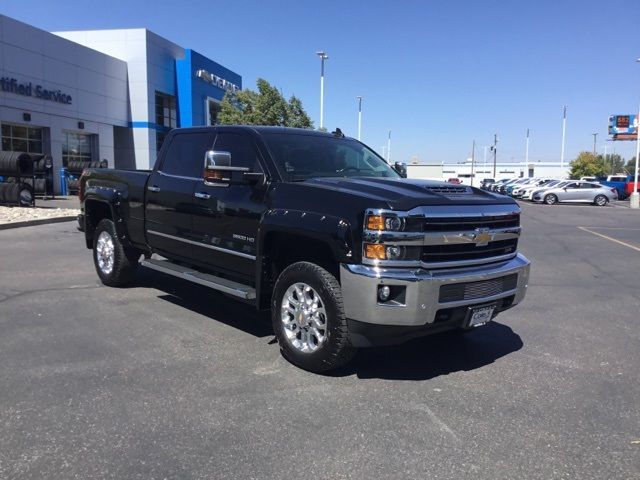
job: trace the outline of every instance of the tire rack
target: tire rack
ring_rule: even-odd
[[[43,200],[51,199],[55,199],[55,191],[53,185],[54,183],[52,162],[47,166],[46,162],[47,156],[51,162],[51,156],[39,154],[37,155],[32,155],[34,162],[34,178],[32,186],[34,196],[42,194]],[[44,180],[44,190],[41,192],[36,189],[37,180]],[[39,168],[41,163],[44,168]]]
[[[35,207],[35,197],[34,188],[36,175],[35,175],[33,165],[33,157],[29,154],[25,152],[0,152],[0,174],[3,178],[2,183],[7,183],[10,178],[18,179],[18,184],[23,183],[27,185],[31,188],[31,207]],[[30,167],[26,173],[20,169],[20,164],[28,164],[24,156],[29,157]],[[16,166],[15,170],[6,168],[7,164],[12,162],[11,157],[15,157]],[[30,179],[32,183],[31,185],[25,182],[19,181],[22,179]],[[18,197],[17,206],[21,206],[20,197]]]

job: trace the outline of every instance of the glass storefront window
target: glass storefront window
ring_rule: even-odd
[[[81,161],[88,162],[93,160],[92,149],[92,139],[93,135],[68,132],[63,132],[62,157],[64,166],[68,166],[68,161]]]
[[[43,128],[3,123],[1,127],[2,147],[2,151],[16,151],[43,154]]]
[[[156,119],[156,123],[160,126],[171,128],[177,128],[177,119],[176,100],[174,96],[169,95],[158,92],[155,95]]]

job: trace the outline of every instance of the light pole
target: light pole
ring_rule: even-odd
[[[607,161],[607,154],[608,144],[607,146],[605,142],[604,149],[604,162],[606,165]],[[613,164],[611,161],[611,174],[613,174]]]
[[[361,96],[357,96],[358,104],[358,141],[361,141],[362,119],[362,101],[363,97]]]
[[[472,147],[471,166],[471,172],[470,183],[473,188],[474,180],[474,174],[475,154],[475,138],[473,141]]]
[[[561,158],[560,163],[561,171],[563,170],[564,166],[565,143],[566,123],[566,114],[567,108],[566,104],[563,108],[563,116],[562,133],[562,137]]]
[[[329,58],[327,54],[323,51],[319,51],[315,53],[320,57],[321,63],[320,89],[320,129],[324,129],[324,62]]]
[[[635,163],[634,182],[634,186],[633,191],[630,197],[630,208],[636,209],[640,208],[640,196],[638,192],[638,173],[640,150],[640,107],[639,105],[638,114],[635,121],[636,133],[636,150]],[[635,61],[640,63],[640,58]]]
[[[596,141],[598,133],[594,133],[592,134],[594,138],[593,141],[593,154],[595,157],[596,151]]]
[[[498,141],[497,134],[495,134],[494,137],[494,143],[492,147],[491,145],[491,150],[493,153],[493,175],[494,181],[496,178],[496,173],[497,153],[497,145]]]

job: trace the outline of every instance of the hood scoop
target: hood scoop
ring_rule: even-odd
[[[435,194],[448,195],[455,195],[466,194],[471,193],[471,189],[465,186],[447,185],[440,185],[436,186],[429,186],[425,187],[427,191]]]

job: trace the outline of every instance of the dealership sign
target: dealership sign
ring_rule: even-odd
[[[239,86],[227,80],[217,76],[203,69],[196,70],[196,76],[204,81],[224,90],[235,92],[241,88]]]
[[[15,94],[38,98],[55,102],[66,104],[72,104],[72,97],[59,90],[48,90],[39,85],[34,86],[31,82],[23,83],[18,83],[16,78],[2,77],[0,80],[0,89],[5,92],[15,93]]]
[[[613,138],[613,140],[635,140],[636,138],[638,127],[638,119],[637,115],[631,114],[626,114],[622,115],[611,115],[609,118],[609,133]]]

